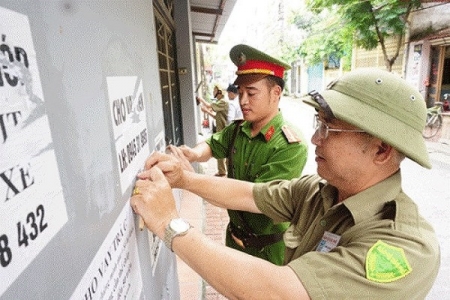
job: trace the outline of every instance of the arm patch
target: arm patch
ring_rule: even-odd
[[[412,269],[406,257],[403,249],[398,247],[392,246],[379,240],[370,248],[366,256],[366,278],[375,282],[386,283],[395,281],[408,275],[412,270]]]

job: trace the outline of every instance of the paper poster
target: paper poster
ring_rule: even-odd
[[[137,246],[135,225],[133,213],[129,201],[127,201],[122,211],[98,251],[85,274],[72,295],[70,299],[139,299],[143,286]]]
[[[149,248],[150,250],[149,255],[150,253],[150,258],[152,271],[152,275],[156,274],[155,273],[156,268],[161,249],[163,246],[161,239],[155,234],[149,231],[148,232]],[[161,132],[155,137],[154,142],[155,147],[154,152],[160,152],[164,153],[166,148],[166,146],[164,136],[164,132]]]
[[[1,38],[0,51],[0,217],[0,297],[60,230],[68,219],[53,143],[45,108],[35,49],[27,16],[0,7],[0,34]]]
[[[149,154],[148,139],[148,135],[145,106],[143,94],[142,80],[138,80],[137,76],[125,76],[121,77],[108,77],[107,82],[111,113],[111,117],[114,134],[117,162],[117,166],[120,176],[120,181],[122,193],[126,191],[134,181],[139,170],[143,168],[145,161]]]
[[[150,253],[149,251],[150,257],[151,267],[152,271],[152,275],[154,276],[159,256],[161,249],[163,246],[161,239],[155,234],[149,231],[148,232],[149,245]]]

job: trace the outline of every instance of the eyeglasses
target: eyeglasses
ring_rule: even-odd
[[[362,133],[366,132],[364,130],[352,129],[341,129],[331,128],[325,123],[320,120],[318,115],[316,115],[314,119],[314,129],[321,139],[325,140],[328,136],[329,131],[336,132],[355,132]]]

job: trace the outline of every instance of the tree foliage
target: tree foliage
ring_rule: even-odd
[[[346,28],[341,26],[341,21],[338,16],[331,13],[327,10],[324,10],[318,13],[310,15],[305,14],[297,15],[294,20],[296,25],[307,33],[307,35],[298,51],[301,57],[303,57],[308,64],[312,65],[328,61],[330,57],[345,58],[348,63],[351,61],[352,41],[353,37],[351,32]],[[344,66],[344,68],[349,68],[349,64]]]
[[[398,56],[401,47],[411,11],[421,6],[420,0],[335,0],[307,0],[306,3],[309,10],[313,13],[313,17],[309,18],[299,15],[294,21],[296,25],[308,31],[309,35],[301,47],[301,54],[311,63],[326,59],[331,55],[337,55],[345,58],[351,56],[351,50],[353,45],[369,50],[373,49],[380,45],[384,56],[386,68],[390,70]],[[386,53],[386,38],[392,38],[396,40],[396,48],[394,53]]]

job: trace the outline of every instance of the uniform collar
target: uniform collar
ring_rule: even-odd
[[[395,199],[401,191],[401,172],[399,171],[375,185],[345,200],[343,203],[349,210],[353,217],[355,224],[362,221],[366,220],[380,212],[387,203]]]
[[[263,135],[262,136],[266,142],[269,142],[273,135],[283,124],[284,120],[282,115],[280,111],[279,111],[276,116],[269,121],[260,131],[255,137],[261,135]],[[242,125],[242,130],[247,136],[251,138],[251,123],[247,121],[244,121]]]

